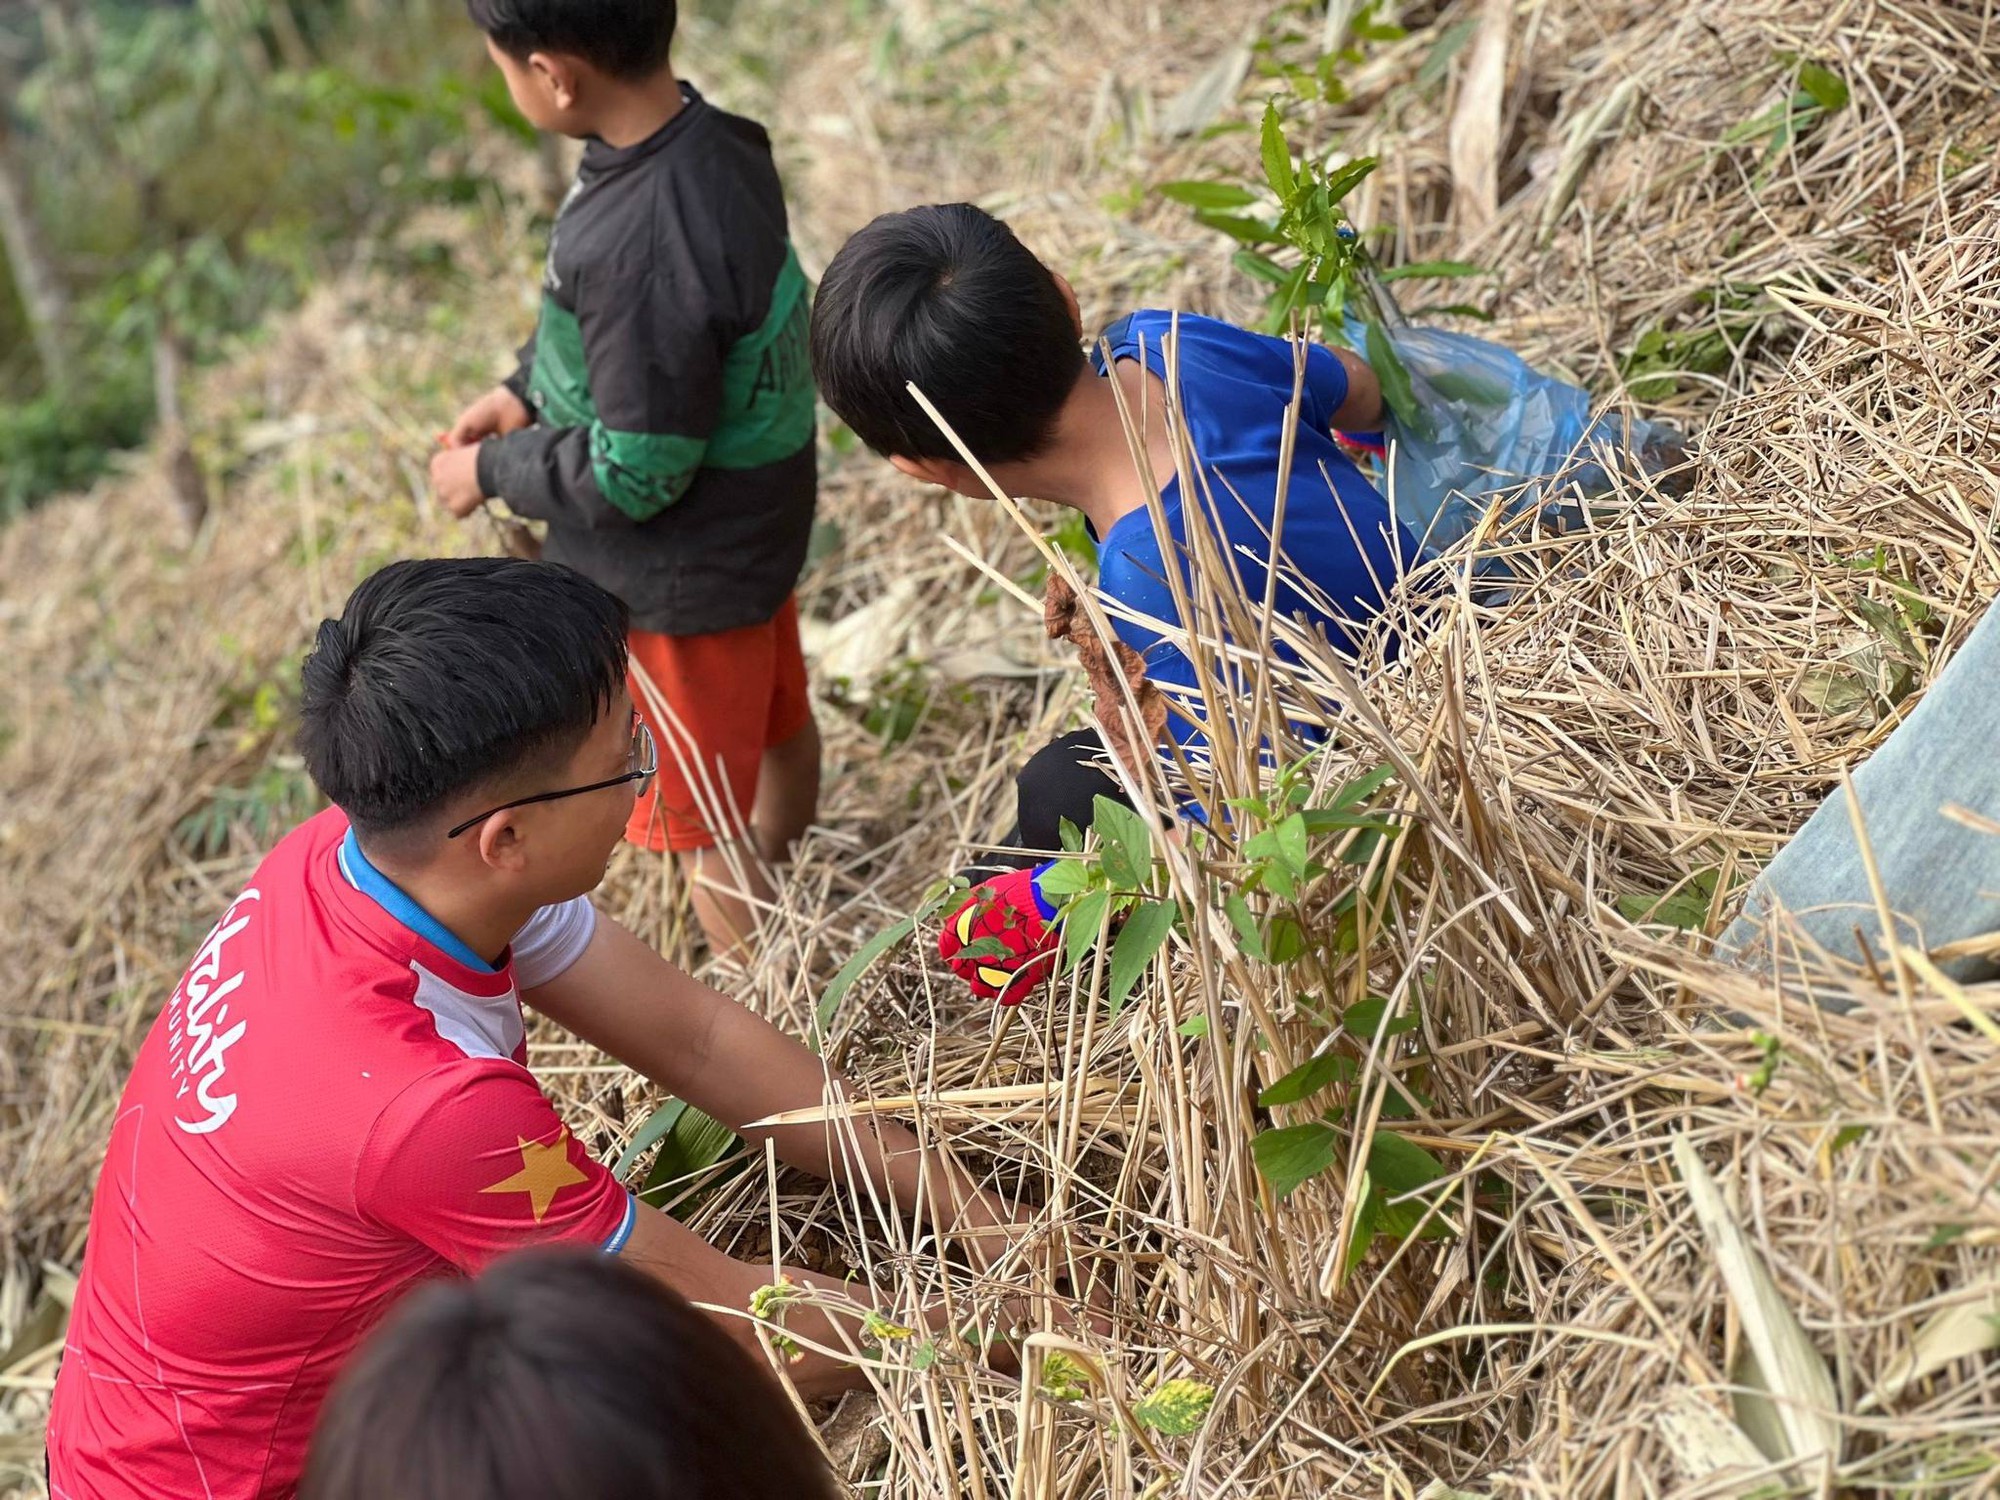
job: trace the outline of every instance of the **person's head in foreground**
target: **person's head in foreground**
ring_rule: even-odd
[[[580,574],[560,565],[496,557],[402,561],[379,570],[356,589],[339,618],[324,621],[303,668],[300,741],[307,769],[323,793],[345,813],[366,853],[448,927],[474,909],[515,916],[585,894],[598,885],[656,753],[631,708],[626,686],[626,618],[623,604]]]
[[[476,1280],[436,1284],[414,1294],[388,1319],[343,1374],[323,1410],[308,1458],[300,1500],[830,1500],[836,1492],[820,1452],[773,1379],[707,1317],[636,1270],[588,1251],[530,1251],[502,1261]]]
[[[926,205],[879,216],[851,237],[828,265],[813,304],[811,348],[815,379],[828,405],[868,446],[907,474],[974,496],[988,493],[958,451],[905,386],[912,382],[930,400],[975,457],[991,469],[1039,458],[1054,440],[1062,410],[1089,367],[1081,346],[1081,319],[1069,284],[1037,259],[1004,223],[970,204]]]
[[[485,35],[489,54],[502,74],[516,107],[535,128],[580,138],[596,134],[629,98],[659,87],[673,87],[669,56],[677,22],[676,0],[466,0],[471,20]]]

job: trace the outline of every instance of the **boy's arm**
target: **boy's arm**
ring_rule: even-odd
[[[685,1298],[740,1312],[747,1311],[753,1291],[777,1277],[771,1266],[737,1262],[670,1217],[633,1197],[566,1127],[530,1077],[511,1064],[488,1059],[431,1071],[385,1105],[365,1140],[354,1178],[356,1204],[369,1219],[407,1236],[469,1274],[518,1249],[551,1243],[587,1246],[630,1259]],[[861,1383],[859,1373],[846,1363],[813,1355],[793,1367],[792,1376],[808,1394],[824,1395]],[[799,1307],[786,1317],[787,1330],[837,1350],[843,1341],[826,1315]],[[757,1342],[753,1324],[731,1317],[724,1328],[754,1350]],[[789,1279],[839,1289],[788,1267]]]
[[[718,415],[723,381],[722,354],[708,328],[691,323],[656,273],[645,273],[598,286],[580,285],[577,292],[582,371],[597,418],[588,425],[553,425],[546,406],[538,413],[542,424],[480,444],[477,475],[482,494],[503,498],[516,513],[578,528],[620,530],[651,520],[679,499],[699,468]],[[536,349],[536,360],[555,358],[548,349]]]
[[[1323,346],[1338,364],[1343,378],[1343,389],[1338,400],[1332,402],[1328,426],[1332,431],[1361,433],[1378,431],[1383,423],[1384,405],[1379,380],[1374,371],[1360,355],[1343,348]]]
[[[831,1089],[846,1085],[817,1055],[754,1014],[676,968],[614,921],[601,914],[584,955],[555,979],[527,993],[525,998],[540,1011],[757,1144],[768,1137],[785,1163],[845,1183],[870,1183],[901,1209],[973,1237],[972,1249],[989,1261],[1004,1250],[1012,1215],[939,1152],[925,1152],[908,1129],[875,1115],[857,1118],[849,1129],[825,1122],[746,1131],[747,1122],[787,1111],[819,1107]]]

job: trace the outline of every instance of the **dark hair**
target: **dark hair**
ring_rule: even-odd
[[[835,1489],[822,1455],[773,1379],[713,1321],[647,1275],[597,1251],[543,1249],[504,1258],[475,1281],[442,1282],[414,1293],[367,1343],[341,1376],[320,1415],[299,1494],[302,1500],[765,1500],[833,1500]]]
[[[657,72],[666,63],[677,24],[677,0],[466,0],[472,21],[504,52],[521,61],[538,51],[577,56],[609,76],[629,80],[643,79]]]
[[[1048,444],[1058,413],[1087,367],[1069,306],[1054,275],[998,220],[970,204],[923,206],[880,216],[850,238],[828,266],[816,295],[810,326],[814,376],[829,407],[878,453],[916,458],[957,458],[957,451],[904,387],[914,381],[979,460],[997,464],[1032,457]]]
[[[615,697],[626,672],[626,612],[623,604],[580,574],[560,565],[500,558],[405,560],[380,569],[352,592],[339,619],[323,621],[303,666],[300,745],[311,778],[362,835],[391,833],[422,821],[457,795],[540,762],[571,755]]]

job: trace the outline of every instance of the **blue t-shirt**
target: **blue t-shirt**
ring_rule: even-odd
[[[1246,598],[1258,609],[1267,587],[1284,430],[1294,385],[1294,344],[1203,317],[1144,309],[1120,319],[1102,335],[1111,359],[1141,359],[1155,375],[1167,381],[1166,340],[1178,328],[1179,400],[1196,459],[1207,474],[1207,494],[1185,498],[1177,475],[1160,492],[1183,578],[1188,577],[1186,505],[1204,505],[1208,524],[1238,571]],[[1331,418],[1348,397],[1346,370],[1330,349],[1312,344],[1308,349],[1282,537],[1274,613],[1322,631],[1337,650],[1353,650],[1352,630],[1380,612],[1386,595],[1419,558],[1418,545],[1331,436]],[[1099,542],[1100,587],[1119,602],[1160,621],[1179,621],[1151,514],[1143,508],[1118,519]],[[1144,625],[1113,617],[1114,628],[1144,659],[1148,676],[1197,714],[1201,709],[1194,666],[1177,646]],[[1178,713],[1169,713],[1169,733],[1191,749],[1206,737]],[[1102,374],[1106,359],[1101,347],[1094,361]]]

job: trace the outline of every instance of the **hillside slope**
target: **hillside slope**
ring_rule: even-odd
[[[1026,1395],[952,1349],[888,1350],[883,1401],[842,1454],[885,1495],[1419,1495],[1434,1480],[1497,1495],[1738,1493],[1753,1420],[1720,1393],[1759,1314],[1730,1301],[1667,1144],[1681,1131],[1702,1148],[1851,1412],[1894,1371],[1923,1319],[1961,1303],[2000,1266],[2000,1212],[1978,1164],[2000,1159],[2000,1094],[1990,1045],[1922,987],[1822,974],[1862,1003],[1836,1022],[1712,968],[1648,906],[1690,882],[1711,907],[1895,721],[1876,686],[1919,692],[1999,587],[1992,311],[2000,284],[1991,102],[2000,74],[1992,16],[1974,3],[1447,4],[1402,6],[1404,28],[1335,67],[1346,97],[1306,109],[1300,137],[1384,162],[1355,203],[1393,261],[1468,260],[1492,336],[1611,395],[1623,369],[1703,439],[1693,495],[1635,494],[1602,530],[1527,564],[1532,584],[1502,609],[1459,600],[1422,650],[1372,688],[1312,788],[1386,762],[1402,852],[1367,867],[1386,904],[1357,925],[1354,868],[1337,865],[1296,904],[1307,949],[1283,964],[1248,950],[1217,915],[1236,854],[1156,875],[1184,929],[1128,1007],[1052,1002],[1001,1034],[925,960],[925,936],[895,948],[841,998],[829,1046],[865,1089],[935,1129],[970,1130],[978,1160],[1041,1205],[1045,1229],[1017,1273],[1103,1366],[1075,1400],[1036,1351]],[[418,281],[357,267],[203,380],[194,407],[221,498],[208,530],[185,550],[156,477],[142,470],[0,530],[0,970],[16,977],[0,1038],[0,1491],[39,1495],[39,1427],[100,1147],[129,1058],[200,934],[272,837],[312,803],[287,741],[297,662],[314,623],[385,559],[495,545],[437,515],[422,491],[429,437],[528,324],[537,244],[528,211],[500,196],[408,231],[450,247],[451,269]],[[1279,64],[1314,65],[1325,24],[1299,7],[1132,1],[812,7],[737,0],[725,23],[690,23],[682,67],[714,97],[773,126],[809,272],[877,209],[966,196],[992,207],[1077,284],[1090,320],[1143,304],[1255,317],[1261,286],[1231,266],[1232,243],[1147,187],[1253,165],[1255,121]],[[818,556],[801,591],[828,738],[826,807],[754,969],[714,980],[801,1031],[837,968],[1006,822],[1012,765],[1083,708],[1077,680],[1028,607],[964,556],[1039,594],[1042,562],[1003,508],[924,493],[829,441]],[[1356,1129],[1332,1167],[1277,1203],[1252,1168],[1253,1136],[1315,1115],[1255,1096],[1319,1049],[1348,1063],[1317,1104],[1405,1138],[1448,1168],[1447,1235],[1348,1259],[1371,1153]],[[1978,1350],[1901,1382],[1874,1415],[1837,1424],[1840,1483],[1853,1493],[1941,1493],[1991,1474],[2000,1439],[2000,1373]],[[749,1173],[702,1204],[697,1222],[736,1248],[867,1268],[880,1306],[934,1275],[895,1229],[811,1185]],[[655,1101],[643,1084],[547,1029],[533,1047],[574,1128],[615,1156]],[[624,852],[603,899],[670,952],[693,958],[685,915],[661,863]],[[1135,1428],[1119,1408],[1172,1377],[1218,1392],[1197,1436]],[[1055,1288],[1072,1263],[1101,1272],[1116,1308],[1113,1339],[1089,1333]],[[1778,138],[1801,57],[1839,77],[1847,97]],[[1724,999],[1781,1041],[1691,1029],[1701,997]],[[1347,697],[1331,666],[1270,672],[1294,702]],[[1362,1035],[1354,1004],[1386,995],[1417,1019],[1410,1034]],[[1880,607],[1909,597],[1927,613],[1885,646]]]

